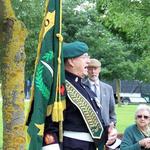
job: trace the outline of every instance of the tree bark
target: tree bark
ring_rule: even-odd
[[[25,27],[21,21],[17,20],[17,19],[11,6],[11,1],[9,0],[0,0],[1,14],[1,21],[2,19],[1,26],[2,36],[0,40],[2,48],[1,51],[2,56],[1,63],[2,83],[2,87],[3,109],[2,107],[3,115],[3,150],[9,150],[7,149],[16,150],[23,150],[25,149],[26,137],[24,129],[25,116],[24,111],[24,76],[25,60],[24,43],[27,35],[27,31]]]
[[[118,106],[121,106],[121,99],[120,95],[121,91],[121,83],[120,79],[116,79],[116,93],[118,104]]]

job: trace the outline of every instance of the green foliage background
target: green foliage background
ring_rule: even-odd
[[[108,80],[118,79],[135,80],[142,80],[146,82],[150,81],[149,75],[150,69],[148,60],[150,47],[148,43],[150,42],[150,25],[150,16],[148,12],[148,8],[149,1],[141,1],[143,2],[124,0],[116,0],[112,1],[108,0],[98,0],[96,1],[88,0],[89,4],[88,2],[83,0],[79,0],[75,2],[70,2],[70,0],[66,0],[64,3],[63,20],[63,34],[65,41],[70,42],[70,41],[79,40],[86,42],[89,46],[91,56],[101,60],[102,66],[101,78]],[[79,6],[84,6],[80,11],[76,11]],[[95,4],[95,7],[90,7],[90,4]],[[88,4],[86,6],[82,4]]]
[[[101,78],[107,80],[120,79],[137,80],[141,80],[145,82],[150,82],[150,63],[149,59],[150,55],[150,45],[149,47],[150,39],[150,12],[149,14],[150,6],[150,1],[148,0],[105,0],[79,0],[73,1],[69,0],[65,0],[63,3],[63,25],[62,29],[64,40],[64,42],[70,42],[76,40],[84,41],[88,44],[90,49],[89,52],[91,56],[101,60],[102,66]],[[25,44],[25,49],[27,57],[26,66],[26,78],[32,77],[34,68],[34,64],[35,60],[38,41],[38,36],[44,13],[45,1],[43,0],[28,0],[26,1],[22,0],[18,1],[14,0],[12,2],[17,16],[26,26],[28,30],[28,37]]]
[[[134,69],[134,74],[133,74],[131,79],[136,79],[146,81],[150,81],[150,79],[147,75],[150,71],[149,62],[147,61],[147,57],[149,57],[150,52],[149,54],[150,47],[148,43],[150,43],[150,25],[149,27],[150,21],[150,15],[149,11],[150,7],[150,1],[146,0],[120,0],[122,1],[116,0],[111,1],[109,0],[97,0],[97,8],[99,12],[102,19],[102,24],[114,35],[120,37],[122,40],[125,47],[125,51],[129,51],[130,53],[126,59],[131,61],[130,65],[133,65]],[[127,74],[131,72],[128,72],[128,68],[126,68],[124,73],[127,71]]]

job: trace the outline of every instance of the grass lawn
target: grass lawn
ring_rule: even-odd
[[[118,132],[122,133],[126,127],[134,122],[134,116],[135,110],[137,106],[138,105],[123,105],[119,107],[120,106],[116,105],[117,121],[117,128]],[[2,126],[2,111],[0,111],[0,125],[1,123],[0,128],[0,150],[2,150],[2,133],[3,135]],[[26,102],[25,107],[26,107],[25,111],[27,112],[28,106],[28,102]],[[2,102],[0,102],[0,110],[2,110]]]
[[[134,123],[134,116],[137,105],[122,105],[120,106],[116,105],[117,122],[117,126],[116,127],[119,133],[123,133],[126,127]]]

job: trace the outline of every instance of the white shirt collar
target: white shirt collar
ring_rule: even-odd
[[[92,85],[96,84],[94,85],[99,86],[99,80],[93,81],[89,79],[90,84]]]

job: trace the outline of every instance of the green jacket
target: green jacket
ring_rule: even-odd
[[[141,148],[138,142],[140,140],[144,138],[145,138],[138,129],[135,123],[134,125],[132,125],[127,128],[126,129],[124,133],[124,134],[120,148],[120,150],[146,150],[143,148]]]

